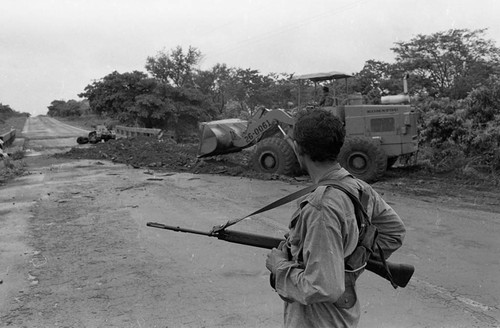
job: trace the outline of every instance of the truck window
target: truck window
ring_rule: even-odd
[[[379,118],[371,119],[370,125],[372,133],[373,132],[381,132],[394,131],[395,129],[395,121],[393,117],[389,117],[391,118]]]

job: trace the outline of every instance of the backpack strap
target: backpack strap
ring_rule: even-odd
[[[369,200],[369,196],[361,190],[359,190],[360,195],[359,199],[342,185],[339,181],[329,180],[320,182],[320,185],[328,185],[344,192],[351,200],[355,209],[355,214],[359,231],[359,237],[357,247],[345,260],[346,268],[346,272],[354,273],[357,277],[365,267],[371,255],[377,251],[378,251],[378,255],[385,269],[387,278],[395,289],[397,286],[394,282],[391,272],[388,266],[383,252],[380,245],[377,241],[378,231],[375,225],[372,224],[366,211]]]
[[[367,220],[368,216],[366,210],[368,202],[368,196],[360,190],[359,192],[360,196],[359,198],[346,188],[341,182],[334,180],[326,180],[320,182],[319,185],[324,186],[330,186],[343,192],[348,196],[353,204],[354,205],[357,223],[358,228],[360,231],[365,228],[367,224],[370,224],[369,220]],[[360,197],[364,201],[365,205],[360,201]]]

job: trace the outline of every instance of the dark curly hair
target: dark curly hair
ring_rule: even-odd
[[[344,142],[345,136],[345,130],[343,122],[336,116],[332,112],[322,109],[315,108],[302,111],[297,114],[293,132],[294,139],[301,148],[304,154],[306,154],[315,162],[333,161],[337,160],[339,152]]]

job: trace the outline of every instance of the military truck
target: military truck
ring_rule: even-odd
[[[372,182],[378,179],[402,156],[412,156],[418,152],[417,113],[410,104],[405,75],[404,82],[404,94],[393,96],[382,97],[380,105],[363,104],[362,95],[353,93],[342,100],[334,95],[332,101],[324,109],[332,112],[344,122],[346,133],[346,139],[338,158],[340,164],[355,176],[368,182]],[[252,158],[252,163],[255,170],[263,172],[290,175],[298,174],[300,171],[295,153],[292,146],[294,118],[292,113],[284,109],[270,109],[260,108],[249,120],[229,119],[200,123],[200,142],[197,156],[200,158],[217,155],[226,154],[255,146]],[[312,81],[315,85],[320,82],[351,78],[351,75],[335,71],[324,73],[309,74],[294,77],[293,80],[300,82],[307,80]],[[308,106],[301,103],[299,91],[298,110]]]

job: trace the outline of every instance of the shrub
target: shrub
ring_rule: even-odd
[[[459,145],[450,141],[446,141],[440,144],[437,144],[433,147],[424,147],[420,154],[420,158],[430,171],[440,173],[453,171],[461,168],[467,165],[467,159],[463,151]]]
[[[473,166],[483,170],[487,170],[491,172],[500,171],[500,120],[498,120],[487,124],[485,128],[480,130],[478,129],[474,130],[464,139],[462,144],[464,151],[468,158],[473,159]]]
[[[500,80],[492,78],[479,87],[470,92],[467,98],[461,101],[446,99],[448,98],[436,99],[429,98],[420,101],[417,106],[421,114],[419,145],[426,151],[420,154],[433,170],[444,171],[471,168],[496,175],[500,170]]]
[[[437,110],[431,110],[425,114],[420,131],[420,139],[421,143],[430,145],[431,146],[437,146],[449,140],[455,142],[459,142],[467,132],[466,122],[459,113],[451,114],[444,113]]]

